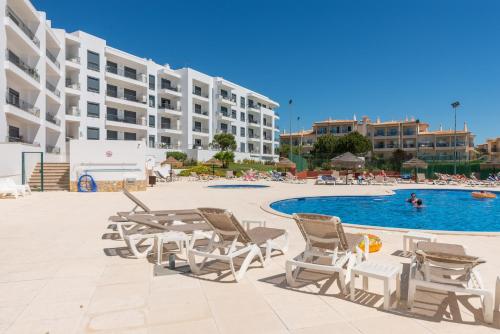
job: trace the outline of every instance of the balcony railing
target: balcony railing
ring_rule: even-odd
[[[22,100],[16,95],[8,91],[6,94],[6,103],[14,106],[33,115],[37,117],[39,117],[40,113],[40,109],[36,107],[32,104],[28,102]]]
[[[405,144],[403,144],[403,148],[414,148],[416,147],[415,144],[411,143],[407,144],[409,143]]]
[[[437,142],[436,145],[436,147],[450,147],[450,144],[448,143],[441,143]]]
[[[46,152],[49,153],[56,154],[60,154],[60,149],[59,147],[51,146],[47,145],[49,146],[46,146]]]
[[[160,129],[167,130],[174,130],[179,131],[181,130],[181,126],[179,125],[175,126],[177,125],[169,124],[160,124]]]
[[[248,119],[248,123],[251,124],[255,124],[257,125],[261,123],[257,120],[252,119]]]
[[[65,113],[67,114],[65,115],[76,116],[80,116],[81,114],[81,112],[79,108],[75,106],[72,106],[68,108]]]
[[[206,98],[209,98],[208,94],[200,92],[196,92],[194,89],[192,93],[194,94],[194,95]]]
[[[181,111],[181,108],[177,106],[175,106],[172,104],[162,104],[158,106],[159,109],[163,109],[175,111]]]
[[[181,92],[179,91],[181,90],[179,86],[175,86],[166,84],[160,84],[160,89],[165,89],[177,92]]]
[[[70,79],[66,79],[65,84],[66,87],[68,88],[77,89],[75,90],[80,90],[80,84],[77,82],[75,82]]]
[[[407,130],[403,131],[403,135],[406,136],[414,136],[416,133],[417,132],[413,130],[411,131],[405,131]]]
[[[133,117],[126,117],[128,116],[120,117],[116,116],[118,115],[111,114],[107,114],[106,116],[106,120],[111,121],[124,123],[131,124],[141,125],[145,126],[146,124],[145,120],[141,118]]]
[[[47,48],[46,50],[46,55],[49,60],[51,60],[52,63],[58,68],[60,68],[60,64],[57,60],[56,56],[51,53]]]
[[[260,106],[256,104],[248,104],[248,108],[251,108],[260,110],[261,106]]]
[[[388,131],[387,134],[387,136],[397,136],[399,135],[398,132],[399,131]]]
[[[31,143],[25,139],[24,138],[23,136],[16,137],[14,136],[7,136],[6,138],[6,142],[17,143],[22,143],[31,145],[39,147],[40,145],[39,143],[35,142]]]
[[[236,103],[236,98],[232,98],[234,97],[228,95],[218,94],[218,96],[219,98],[229,102]]]
[[[167,149],[181,149],[181,146],[179,145],[174,145],[170,143],[160,143],[162,142],[155,144],[154,146],[158,148]]]
[[[145,83],[146,81],[146,75],[142,73],[135,73],[135,76],[133,73],[125,71],[123,68],[118,68],[111,66],[106,66],[106,71],[109,73],[116,74],[120,76],[128,78],[139,81]]]
[[[143,104],[147,104],[145,95],[144,97],[143,95],[141,100],[135,95],[130,95],[124,94],[121,92],[119,92],[107,90],[106,93],[107,96],[117,98],[124,100],[135,102]]]
[[[46,82],[46,88],[58,97],[60,97],[60,92],[54,85],[47,81]]]
[[[386,148],[390,149],[394,149],[399,148],[399,145],[397,144],[386,144]]]
[[[207,150],[209,149],[208,145],[201,145],[193,144],[192,147],[194,149],[200,149]]]
[[[48,113],[46,113],[46,118],[45,116],[46,121],[47,121],[58,126],[60,125],[60,120],[53,115]]]
[[[379,137],[387,135],[384,133],[386,132],[376,132],[375,134],[374,132],[374,137]]]
[[[40,47],[40,43],[39,39],[35,36],[35,34],[15,13],[8,5],[6,8],[7,16],[22,30],[29,39],[33,41],[34,44],[38,47]]]
[[[207,116],[208,116],[208,111],[196,110],[193,112],[196,114]]]
[[[14,53],[10,50],[6,49],[6,56],[7,60],[15,65],[20,69],[34,79],[39,82],[40,78],[37,69],[31,67],[25,63]]]
[[[248,137],[250,139],[258,139],[261,137],[257,134],[250,134],[249,132]]]
[[[434,148],[434,143],[419,143],[418,146],[420,148]]]
[[[80,64],[81,63],[80,58],[81,57],[76,56],[72,57],[74,56],[68,56],[67,55],[66,60],[76,64]]]
[[[207,133],[207,134],[209,133],[209,129],[208,128],[194,127],[192,129],[193,132],[202,133]]]

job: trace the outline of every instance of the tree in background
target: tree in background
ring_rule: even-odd
[[[213,141],[211,144],[212,147],[217,148],[221,151],[233,151],[235,150],[237,146],[235,138],[233,134],[227,133],[220,133],[215,135],[214,136]]]
[[[279,147],[279,155],[282,157],[288,157],[290,152],[290,145],[288,144],[281,144]],[[301,146],[293,146],[292,153],[295,155],[299,155],[301,150]]]
[[[372,149],[372,145],[370,141],[366,137],[362,135],[358,132],[352,132],[347,135],[339,138],[336,147],[336,155],[340,154],[350,152],[356,155],[364,155]]]
[[[402,164],[406,161],[410,159],[410,155],[406,153],[402,150],[401,149],[397,149],[392,153],[392,157],[390,158],[390,162],[392,166],[393,169],[397,171],[401,170]]]
[[[370,141],[364,136],[357,132],[352,132],[347,135],[341,137],[337,137],[331,134],[329,134],[319,137],[312,150],[310,156],[310,167],[321,166],[326,163],[332,158],[343,153],[350,152],[356,155],[364,155],[370,151],[371,151],[372,145]]]
[[[235,150],[237,146],[235,138],[233,134],[227,133],[220,133],[215,135],[211,144],[212,147],[220,149],[218,153],[213,156],[219,160],[223,163],[223,168],[227,168],[230,162],[233,162],[235,155],[233,151]]]
[[[183,152],[175,151],[171,151],[173,152],[167,152],[166,154],[166,158],[171,157],[175,158],[176,160],[184,162],[187,158],[187,154]]]

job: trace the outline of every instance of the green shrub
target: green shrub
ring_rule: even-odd
[[[189,175],[193,172],[197,174],[210,174],[213,172],[212,171],[211,167],[207,166],[199,165],[181,171],[179,174],[179,176],[191,176]]]
[[[187,154],[183,152],[175,151],[171,151],[173,152],[167,152],[166,155],[167,159],[168,157],[172,157],[179,161],[180,161],[184,162],[187,158]]]

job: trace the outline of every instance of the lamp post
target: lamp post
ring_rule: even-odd
[[[457,152],[456,147],[457,123],[457,112],[456,114],[457,109],[460,105],[459,101],[454,101],[456,102],[451,103],[451,105],[454,111],[454,173],[456,176],[457,170]]]
[[[289,114],[290,119],[289,132],[290,139],[289,150],[289,159],[292,160],[292,144],[293,146],[292,139],[292,103],[293,103],[292,99],[290,99],[288,104],[289,108]]]

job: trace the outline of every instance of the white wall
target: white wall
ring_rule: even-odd
[[[18,184],[22,184],[22,152],[42,152],[40,147],[18,143],[5,143],[0,145],[0,167],[0,178],[5,177],[10,177]],[[27,154],[25,160],[26,183],[28,180],[37,162],[40,162],[40,154]]]
[[[83,140],[72,140],[70,143],[70,181],[78,181],[78,177],[86,171],[97,181],[117,181],[122,180],[128,177],[133,177],[139,180],[144,180],[146,176],[145,172],[146,154],[146,144],[141,141],[105,141]]]

